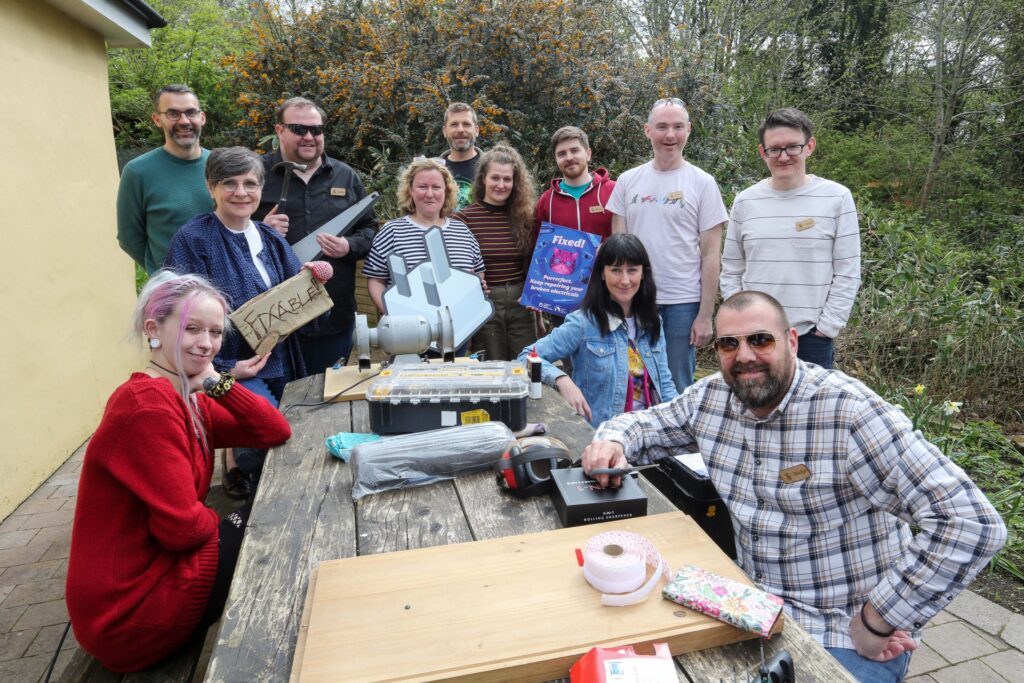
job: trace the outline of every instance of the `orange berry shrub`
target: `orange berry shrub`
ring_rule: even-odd
[[[648,60],[630,45],[604,5],[566,0],[383,0],[376,2],[324,2],[312,11],[284,17],[278,3],[262,3],[255,26],[255,49],[227,59],[242,106],[249,113],[236,124],[237,139],[252,146],[272,131],[274,106],[290,96],[302,95],[315,100],[327,111],[326,149],[372,177],[391,176],[414,155],[440,155],[447,147],[441,131],[444,110],[451,101],[467,101],[478,111],[482,148],[504,139],[518,148],[544,179],[553,169],[549,148],[550,135],[561,125],[577,125],[589,133],[597,162],[626,168],[650,155],[642,130],[647,105],[668,87],[660,60]]]

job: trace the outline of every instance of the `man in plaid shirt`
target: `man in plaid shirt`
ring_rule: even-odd
[[[643,464],[676,452],[699,451],[734,522],[738,564],[763,589],[784,599],[788,615],[799,622],[862,682],[901,681],[921,628],[974,578],[1006,541],[1006,527],[985,496],[960,468],[914,430],[908,418],[856,379],[797,360],[797,331],[789,326],[780,303],[765,293],[744,291],[724,301],[717,314],[715,344],[722,372],[697,382],[675,400],[641,412],[622,414],[602,424],[582,457],[585,470]],[[617,484],[606,475],[598,475],[600,485]]]

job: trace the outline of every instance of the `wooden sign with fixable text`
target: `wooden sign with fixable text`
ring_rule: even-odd
[[[298,274],[251,299],[228,316],[250,346],[260,356],[270,351],[284,338],[318,316],[332,308],[333,302],[322,284],[317,281],[309,269],[303,268]]]

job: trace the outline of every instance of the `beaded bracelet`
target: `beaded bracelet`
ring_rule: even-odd
[[[204,381],[204,390],[207,395],[213,398],[220,398],[227,394],[233,386],[235,382],[235,377],[227,372],[221,372],[219,380],[209,386]],[[214,378],[208,378],[208,382]]]

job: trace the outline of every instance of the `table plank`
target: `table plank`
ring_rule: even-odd
[[[326,437],[339,431],[352,431],[352,404],[334,404],[320,408],[295,408],[287,413],[294,434],[287,443],[269,451],[218,635],[218,639],[206,675],[205,681],[277,681],[288,680],[310,569],[323,560],[355,555],[355,522],[351,499],[351,477],[349,467],[340,467],[324,446]],[[289,383],[283,396],[282,409],[292,404],[318,401],[322,395],[323,375]]]
[[[358,555],[364,555],[468,542],[474,540],[451,480],[437,484],[370,495],[359,500],[356,507],[358,535]]]
[[[799,681],[838,683],[856,683],[856,679],[834,658],[803,628],[793,620],[785,620],[784,631],[765,642],[765,656],[768,660],[780,649],[786,649],[793,658],[795,679]],[[748,674],[745,679],[741,674],[735,679],[747,683],[756,673],[760,658],[759,644],[757,639],[732,644],[708,650],[686,653],[674,657],[693,681],[732,681],[733,672]]]
[[[544,385],[541,400],[527,399],[527,420],[532,423],[544,423],[547,428],[547,435],[553,436],[564,442],[569,449],[571,458],[575,461],[580,459],[583,450],[591,441],[594,430],[584,419],[576,415],[557,391],[550,387]]]

